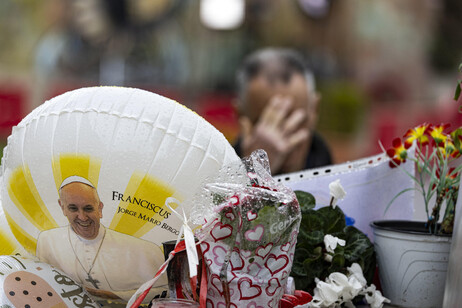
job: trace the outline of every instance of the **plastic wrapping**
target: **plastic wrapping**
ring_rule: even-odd
[[[232,307],[277,307],[283,294],[292,264],[297,235],[301,217],[299,205],[293,191],[281,184],[274,181],[269,172],[267,156],[264,151],[260,150],[255,152],[241,164],[235,164],[223,169],[213,181],[205,185],[203,190],[195,200],[196,205],[191,214],[191,219],[196,222],[203,220],[203,228],[195,233],[201,242],[201,247],[208,272],[207,307],[220,307],[228,304]]]

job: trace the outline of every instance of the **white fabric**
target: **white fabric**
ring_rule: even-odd
[[[71,183],[77,182],[85,184],[93,188],[95,188],[94,186],[89,180],[79,176],[73,175],[74,176],[70,176],[63,180],[62,185],[61,183],[60,189],[67,185]]]
[[[127,302],[139,286],[153,277],[164,261],[164,257],[160,248],[153,243],[105,228],[101,225],[98,236],[92,240],[87,240],[80,237],[68,226],[49,230],[41,232],[38,239],[36,256],[42,261],[59,268],[76,281],[89,288],[95,289],[94,285],[88,281],[87,271],[90,269],[96,254],[103,239],[100,250],[90,273],[93,279],[99,280],[97,284],[99,289],[112,292]],[[167,289],[167,279],[164,274],[157,283],[149,296],[151,298]],[[82,266],[75,256],[74,251],[78,256]]]

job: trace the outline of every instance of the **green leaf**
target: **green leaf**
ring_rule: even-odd
[[[311,281],[310,280],[305,278],[306,277],[298,277],[295,275],[291,276],[293,277],[295,281],[295,285],[297,290],[308,290],[310,289],[309,285]]]
[[[307,255],[307,259],[314,261],[319,260],[322,256],[322,247],[317,247],[313,249],[312,252]]]
[[[310,232],[316,230],[324,230],[324,226],[325,222],[324,217],[320,216],[317,211],[313,210],[309,210],[302,214],[302,218],[300,226],[300,229],[302,229],[307,232]]]
[[[306,230],[300,229],[299,232],[300,232],[298,238],[301,239],[297,241],[301,244],[300,245],[316,246],[323,243],[324,239],[324,233],[320,230],[316,230],[309,232],[304,231]],[[299,245],[298,243],[297,246]]]
[[[330,206],[325,207],[321,208],[317,211],[322,218],[324,222],[324,234],[332,234],[338,232],[342,232],[346,225],[345,216],[342,210],[338,207],[334,208]]]
[[[456,88],[454,96],[454,100],[456,100],[456,102],[459,98],[461,93],[461,81],[459,80],[457,85]]]
[[[343,272],[343,270],[345,266],[345,259],[343,253],[337,253],[333,256],[331,264],[329,268],[329,273],[338,272]]]
[[[451,134],[452,139],[453,139],[454,144],[456,148],[459,152],[462,152],[462,143],[460,138],[458,137],[462,136],[462,128],[458,127],[460,128],[455,129]]]
[[[315,197],[311,194],[307,192],[298,190],[294,192],[300,205],[301,210],[302,214],[307,210],[312,209],[315,207],[316,203]]]
[[[293,276],[297,276],[306,277],[307,276],[307,272],[303,264],[303,262],[295,262],[294,260],[292,268],[292,274]]]
[[[346,258],[353,263],[358,260],[363,258],[364,253],[371,245],[370,241],[362,232],[355,228],[351,226],[347,227],[345,232],[346,236],[345,255]]]
[[[375,271],[376,264],[374,246],[366,235],[359,230],[352,226],[345,227],[345,237],[346,243],[344,253],[346,259],[348,264],[358,263],[362,267],[365,278],[369,283],[372,279]]]
[[[321,278],[319,279],[324,279],[324,267],[322,266],[324,261],[322,258],[322,254],[317,258],[309,258],[304,261],[303,264],[307,273],[306,278],[310,280],[314,283],[314,279],[317,277]]]

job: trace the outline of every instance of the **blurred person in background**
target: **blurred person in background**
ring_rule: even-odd
[[[268,155],[273,175],[298,171],[333,164],[329,148],[323,139],[315,130],[318,117],[318,105],[320,101],[320,95],[316,92],[314,76],[306,66],[301,56],[293,50],[278,48],[267,48],[255,51],[246,58],[237,73],[237,88],[238,93],[237,106],[239,117],[240,135],[235,146],[236,153],[242,157],[249,156],[255,149],[264,149]]]
[[[36,55],[36,63],[37,71],[42,78],[56,77],[58,82],[67,81],[89,85],[113,85],[124,86],[136,84],[174,84],[186,81],[189,68],[186,49],[180,27],[172,16],[182,8],[181,2],[172,0],[158,1],[100,0],[49,0],[48,9],[60,12],[60,22],[44,34],[37,46]]]
[[[88,82],[97,81],[102,84],[122,85],[124,77],[124,60],[133,47],[133,39],[129,34],[126,27],[128,18],[125,1],[121,0],[108,1],[100,0],[48,0],[46,11],[58,11],[59,19],[51,29],[44,34],[36,49],[36,61],[37,73],[46,78],[50,78],[51,73],[58,78],[73,79],[77,78]]]

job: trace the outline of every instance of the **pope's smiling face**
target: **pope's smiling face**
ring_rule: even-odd
[[[61,188],[60,193],[60,198],[58,201],[62,209],[63,213],[67,218],[74,232],[80,236],[88,240],[93,239],[98,235],[102,213],[103,203],[100,201],[95,188],[79,182],[73,182]]]

